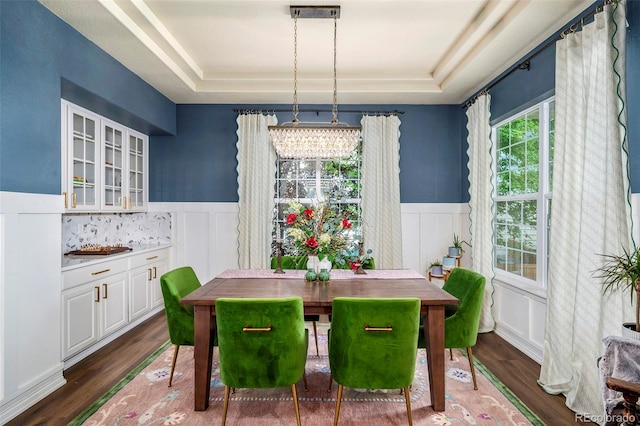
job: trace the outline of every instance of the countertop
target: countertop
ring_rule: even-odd
[[[158,243],[160,244],[148,245],[129,245],[133,250],[107,255],[62,255],[61,267],[62,272],[82,267],[100,263],[151,251],[171,247],[171,243]]]

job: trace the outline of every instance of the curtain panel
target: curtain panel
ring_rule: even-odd
[[[547,307],[542,365],[539,382],[548,393],[564,393],[568,408],[603,423],[604,406],[596,361],[603,353],[602,339],[609,335],[619,335],[623,320],[633,318],[633,308],[626,293],[602,294],[602,281],[594,278],[594,271],[603,265],[603,254],[622,254],[622,248],[631,248],[631,213],[628,195],[629,183],[624,110],[625,28],[625,2],[605,6],[603,12],[596,14],[592,23],[583,26],[582,31],[571,34],[556,44],[556,81],[555,148],[549,253]]]
[[[494,179],[492,167],[493,163],[490,118],[490,94],[482,94],[467,110],[468,147],[467,152],[468,156],[470,207],[471,258],[473,270],[485,276],[486,281],[485,292],[480,320],[479,332],[488,332],[493,330],[495,326],[495,321],[492,313],[494,288],[493,283],[494,274],[493,267],[493,213],[494,205],[493,201],[494,191],[493,183]]]
[[[237,162],[239,210],[238,248],[239,252],[239,267],[243,269],[266,269],[270,267],[270,258],[272,239],[273,209],[274,205],[273,201],[276,171],[276,154],[269,137],[268,126],[278,124],[276,115],[248,114],[239,114],[237,121]]]
[[[396,116],[363,116],[361,121],[363,142],[362,151],[362,216],[363,220],[362,229],[365,249],[373,249],[372,255],[375,259],[376,267],[382,269],[403,269],[402,250],[402,237],[399,174],[399,157],[400,119]]]

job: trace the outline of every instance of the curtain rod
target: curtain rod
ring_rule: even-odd
[[[507,77],[517,70],[525,70],[529,71],[531,66],[530,61],[539,54],[561,39],[565,38],[567,34],[572,33],[578,30],[578,26],[581,29],[585,19],[593,16],[603,10],[604,6],[608,4],[614,4],[618,2],[615,0],[604,0],[602,5],[596,5],[595,8],[588,12],[571,23],[565,25],[564,29],[558,31],[557,35],[553,37],[524,60],[509,70],[492,82],[485,88],[480,91],[463,103],[462,108],[468,107],[472,105],[478,97],[486,93]]]
[[[387,115],[401,115],[406,112],[398,110],[388,111],[360,110],[346,110],[342,109],[337,112],[352,113],[370,114]],[[292,109],[268,109],[264,110],[244,109],[240,109],[234,108],[233,111],[236,112],[256,112],[260,113],[265,112],[274,112],[272,113],[281,112],[292,112]],[[324,112],[330,113],[333,111],[330,109],[306,109],[300,108],[298,112],[314,112],[317,114]]]

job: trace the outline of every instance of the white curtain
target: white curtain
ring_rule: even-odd
[[[276,115],[248,114],[240,114],[237,119],[237,152],[238,195],[239,201],[239,267],[243,269],[262,269],[270,267],[270,261],[274,200],[274,190],[276,170],[276,154],[269,137],[267,126],[278,124]]]
[[[377,269],[399,269],[403,267],[402,256],[402,237],[399,180],[399,155],[400,121],[397,116],[363,116],[361,121],[363,142],[362,151],[362,199],[363,237],[365,249],[373,249],[372,255]]]
[[[483,94],[467,109],[468,153],[470,208],[470,224],[472,255],[472,269],[485,276],[486,281],[485,292],[479,327],[479,332],[487,332],[494,329],[495,323],[492,311],[494,290],[492,280],[494,276],[493,265],[493,192],[492,148],[490,120],[490,94]]]
[[[594,271],[602,265],[603,258],[599,254],[621,254],[623,247],[629,249],[631,245],[631,213],[628,195],[629,185],[624,111],[623,107],[625,55],[625,3],[609,5],[579,32],[570,35],[556,44],[556,87],[555,140],[546,323],[542,365],[539,382],[547,392],[565,394],[567,406],[579,414],[603,417],[603,400],[596,362],[603,352],[602,338],[609,335],[620,335],[622,321],[634,318],[628,293],[602,294],[602,281],[594,278]],[[615,24],[610,14],[615,9]]]

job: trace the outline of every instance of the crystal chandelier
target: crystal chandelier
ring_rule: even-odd
[[[361,126],[352,126],[338,121],[337,98],[336,48],[337,40],[337,19],[340,13],[340,6],[290,6],[291,15],[294,20],[294,81],[293,104],[293,120],[276,126],[268,126],[269,133],[276,151],[281,158],[342,158],[351,156],[355,150],[360,139]],[[334,18],[333,95],[332,122],[301,122],[298,118],[299,109],[297,98],[297,21],[298,17],[305,18]]]

